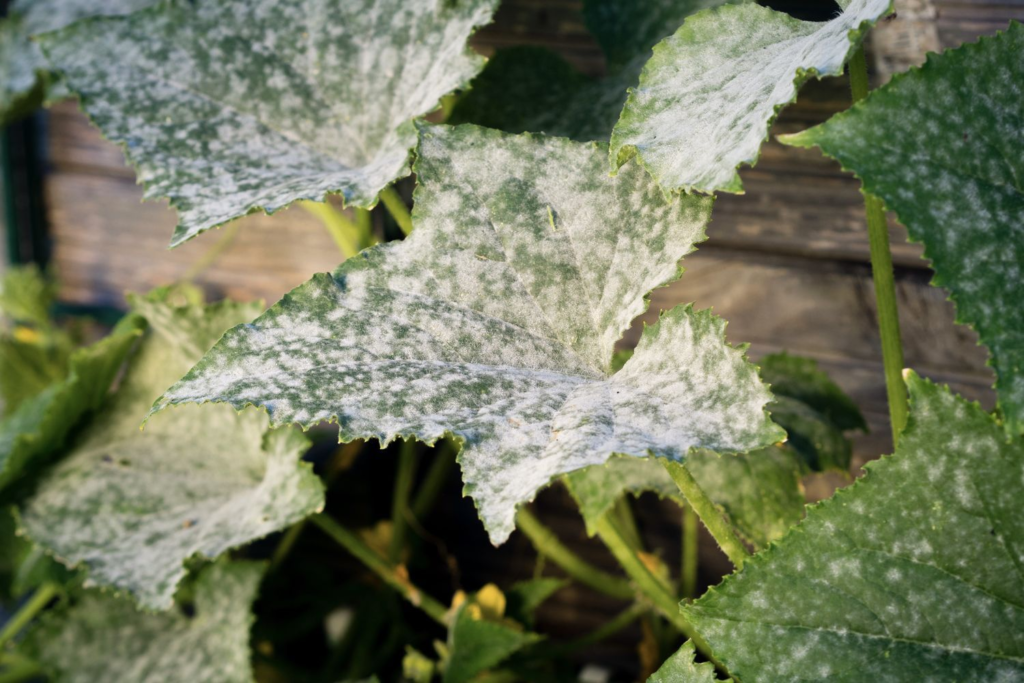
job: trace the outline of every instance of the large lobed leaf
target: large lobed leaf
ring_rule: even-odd
[[[819,680],[842,681],[1009,681],[1024,678],[1024,521],[1020,504],[1020,485],[1024,464],[1024,442],[1008,442],[1000,424],[978,406],[910,373],[911,415],[895,455],[870,463],[864,478],[808,512],[806,519],[779,543],[748,561],[741,570],[691,605],[683,605],[683,612],[710,644],[717,657],[742,681]]]
[[[42,103],[50,86],[49,64],[37,45],[31,40],[32,36],[59,29],[91,16],[109,16],[127,14],[152,4],[157,0],[16,0],[10,4],[9,16],[0,21],[0,122],[6,123],[29,113]]]
[[[892,0],[838,0],[843,12],[825,23],[800,21],[783,13],[751,3],[724,6],[704,11],[690,17],[676,33],[655,46],[653,56],[644,67],[638,88],[632,90],[612,134],[610,154],[614,169],[636,154],[666,190],[741,192],[742,185],[736,169],[741,163],[753,164],[778,109],[794,100],[799,86],[812,76],[841,75],[846,60],[856,51],[868,27],[891,11]]]
[[[177,585],[185,574],[185,561],[197,554],[213,559],[229,549],[280,530],[323,507],[323,486],[307,465],[298,462],[307,440],[293,429],[267,431],[268,417],[254,410],[237,414],[230,406],[189,406],[155,417],[142,432],[138,426],[159,394],[204,354],[229,326],[252,319],[259,307],[231,303],[177,307],[167,303],[165,292],[133,298],[133,307],[148,321],[149,330],[118,392],[78,439],[64,460],[48,472],[22,510],[22,524],[29,537],[70,565],[85,564],[91,582],[130,591],[148,608],[169,608]]]
[[[973,326],[989,349],[996,374],[999,403],[1012,433],[1024,432],[1024,281],[1024,88],[1024,26],[1014,22],[1006,32],[931,58],[922,68],[900,75],[857,106],[806,132],[782,138],[784,143],[801,146],[816,145],[862,179],[865,190],[881,198],[907,228],[912,239],[923,242],[936,274],[933,283],[947,288],[955,302],[959,321]]]
[[[131,601],[89,591],[71,608],[61,608],[45,617],[30,633],[23,649],[25,653],[40,662],[48,673],[64,683],[94,683],[98,681],[184,683],[243,683],[253,680],[249,643],[253,604],[264,568],[260,563],[221,561],[201,571],[195,581],[192,615],[177,609],[166,613],[139,612]]]
[[[409,150],[417,139],[411,120],[434,109],[440,97],[471,79],[483,62],[465,49],[472,30],[489,20],[498,0],[198,0],[172,3],[123,18],[86,21],[42,38],[43,49],[81,99],[85,110],[108,137],[123,145],[150,197],[167,196],[180,213],[172,245],[177,245],[208,229],[257,210],[273,212],[299,199],[322,201],[327,193],[340,192],[351,205],[372,207],[381,188],[408,172]]]
[[[667,198],[636,165],[611,178],[603,166],[604,147],[559,139],[508,135],[471,126],[423,128],[417,164],[416,229],[406,241],[376,247],[296,289],[252,324],[235,328],[155,406],[211,401],[265,406],[274,423],[339,421],[341,439],[415,437],[431,442],[449,433],[461,441],[464,481],[494,542],[502,543],[513,529],[515,508],[557,475],[606,460],[614,453],[683,459],[692,446],[742,452],[782,438],[763,410],[770,396],[740,352],[724,342],[724,323],[707,312],[679,306],[646,331],[633,358],[616,375],[609,377],[613,346],[633,318],[645,309],[644,294],[678,276],[678,260],[702,238],[712,200],[699,197]]]
[[[583,5],[584,20],[606,55],[608,74],[602,78],[587,78],[554,51],[532,46],[519,46],[499,50],[473,82],[471,90],[458,101],[449,119],[450,123],[473,123],[510,132],[542,132],[583,141],[607,141],[625,102],[628,88],[635,86],[653,45],[676,29],[687,16],[701,9],[737,0],[586,0]]]

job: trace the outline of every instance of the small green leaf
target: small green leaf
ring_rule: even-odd
[[[466,83],[484,63],[464,47],[471,32],[489,20],[498,0],[384,0],[357,2],[338,0],[280,0],[274,3],[245,0],[199,0],[166,4],[128,17],[84,22],[41,38],[43,49],[81,99],[83,107],[108,138],[122,144],[146,189],[146,197],[168,197],[180,216],[171,245],[177,245],[206,230],[260,209],[272,213],[299,199],[323,201],[327,193],[342,193],[347,204],[368,208],[376,204],[379,191],[408,172],[409,150],[417,139],[411,120],[434,109],[442,96]]]
[[[820,414],[841,431],[860,430],[867,431],[867,424],[856,403],[822,370],[814,359],[781,352],[764,356],[759,362],[761,377],[771,388],[775,397],[786,397],[799,401]]]
[[[723,681],[717,677],[714,665],[707,662],[699,664],[695,663],[696,651],[693,641],[687,640],[676,653],[666,660],[658,670],[647,679],[647,683],[729,683],[733,679],[727,679]]]
[[[253,680],[249,643],[253,604],[264,568],[260,563],[223,561],[204,569],[195,580],[193,614],[187,615],[178,609],[163,613],[139,612],[130,600],[90,591],[73,606],[47,616],[29,634],[21,651],[39,662],[57,680],[67,683],[158,681],[165,683],[242,683]]]
[[[108,337],[93,345],[74,352],[70,358],[67,377],[62,381],[52,385],[32,398],[22,401],[18,408],[0,423],[0,489],[4,488],[20,477],[31,475],[61,454],[60,450],[68,436],[86,414],[98,409],[105,400],[109,388],[140,333],[142,322],[138,317],[131,316],[121,322]]]
[[[523,647],[541,641],[543,636],[526,631],[518,624],[500,615],[489,615],[483,611],[471,599],[458,607],[454,616],[447,643],[448,655],[443,678],[444,683],[467,683],[479,674],[492,668]]]
[[[569,580],[547,577],[517,582],[506,591],[508,616],[521,624],[532,628],[534,613],[538,607],[556,592],[569,584]]]
[[[858,47],[867,29],[891,10],[893,0],[839,0],[843,11],[831,21],[820,23],[801,21],[780,12],[753,4],[727,5],[692,15],[677,32],[654,47],[653,56],[644,67],[638,87],[631,91],[611,138],[610,159],[614,170],[635,154],[666,190],[742,192],[742,185],[736,169],[741,164],[754,164],[778,110],[795,99],[798,87],[812,76],[841,75],[845,63]]]
[[[301,286],[251,324],[235,328],[154,407],[211,401],[264,406],[275,424],[339,421],[341,439],[416,437],[429,442],[450,434],[460,441],[466,494],[472,495],[494,543],[503,542],[514,528],[515,509],[559,474],[606,461],[614,453],[683,459],[691,447],[710,447],[725,452],[746,451],[783,438],[763,410],[770,397],[750,363],[724,340],[724,323],[709,312],[678,306],[645,331],[634,356],[613,376],[610,371],[614,345],[633,318],[646,308],[645,294],[678,277],[678,261],[702,238],[712,200],[701,197],[668,197],[635,165],[613,178],[606,173],[604,147],[553,138],[508,135],[471,126],[424,128],[417,161],[416,230],[405,241],[375,247]],[[559,229],[550,229],[549,210]]]
[[[36,266],[19,266],[8,269],[0,279],[0,315],[16,324],[28,324],[41,328],[51,327],[50,310],[57,298],[57,283],[46,276]]]
[[[816,145],[860,177],[866,191],[881,198],[907,228],[912,239],[923,243],[935,273],[933,284],[947,288],[957,308],[958,321],[973,326],[990,352],[999,402],[1011,433],[1024,432],[1024,236],[1024,136],[1021,132],[1024,106],[1020,82],[1024,81],[1024,25],[1014,22],[1006,32],[937,56],[933,54],[923,67],[898,76],[863,102],[819,126],[799,134],[780,138],[787,144],[805,147]]]
[[[65,459],[48,473],[22,510],[22,525],[31,538],[69,564],[85,564],[91,582],[130,591],[148,608],[169,608],[177,585],[185,574],[185,561],[197,554],[213,559],[225,551],[281,529],[322,508],[324,490],[318,478],[299,459],[308,442],[292,428],[267,432],[267,416],[254,410],[237,413],[228,406],[187,406],[153,418],[143,432],[138,428],[153,400],[207,350],[229,326],[252,318],[260,307],[228,303],[175,307],[165,302],[166,291],[148,296],[132,298],[133,307],[149,323],[149,330],[116,395],[80,436]]]
[[[742,681],[828,680],[833,681],[914,681],[1018,680],[1024,673],[1024,517],[1021,513],[1020,492],[1024,445],[1019,439],[1009,443],[1000,424],[978,406],[910,373],[911,415],[895,455],[868,464],[866,476],[808,512],[806,519],[773,547],[749,560],[741,570],[682,611],[730,671]]]

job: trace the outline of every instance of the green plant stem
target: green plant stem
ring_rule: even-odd
[[[698,651],[719,667],[722,665],[714,659],[708,644],[692,625],[681,613],[676,599],[661,582],[657,577],[653,575],[626,542],[612,515],[606,514],[597,523],[597,533],[641,592],[680,632],[693,641]]]
[[[40,665],[34,662],[28,661],[24,661],[10,666],[0,673],[0,683],[20,683],[24,681],[36,680],[40,678],[42,673],[42,669]]]
[[[447,480],[452,467],[456,461],[456,447],[446,444],[441,446],[435,454],[434,459],[423,480],[413,500],[412,507],[412,514],[417,519],[422,519],[431,510]]]
[[[442,626],[447,627],[445,606],[413,585],[408,579],[401,575],[381,557],[370,548],[355,534],[324,513],[318,513],[308,519],[341,545],[385,582],[412,604],[420,609]]]
[[[190,283],[197,277],[216,262],[233,243],[239,231],[240,221],[234,221],[226,226],[223,233],[218,241],[198,258],[181,277],[181,282]]]
[[[546,557],[559,566],[572,578],[602,593],[617,598],[630,599],[635,597],[635,592],[628,581],[607,573],[592,566],[562,544],[553,533],[525,508],[518,511],[517,518],[517,527],[528,537],[538,553]]]
[[[627,627],[643,614],[649,611],[650,607],[642,603],[635,603],[620,613],[615,617],[588,634],[564,643],[543,643],[530,650],[531,655],[547,658],[566,655],[579,649],[584,648],[602,641],[612,636]]]
[[[392,503],[392,531],[388,554],[390,564],[397,564],[400,560],[402,550],[405,544],[406,530],[408,526],[409,501],[416,469],[416,445],[414,440],[403,441],[400,449]]]
[[[884,370],[894,446],[897,442],[906,424],[908,415],[908,398],[906,386],[902,376],[904,362],[894,280],[894,274],[884,204],[880,199],[864,191],[864,195],[873,278],[877,305],[877,316],[882,346]],[[853,103],[859,102],[868,96],[870,88],[864,51],[862,46],[850,62],[848,67]]]
[[[739,539],[716,505],[707,496],[685,466],[669,463],[666,468],[685,497],[687,504],[699,518],[736,568],[741,568],[749,553],[745,545]]]
[[[360,251],[360,243],[359,236],[361,232],[360,226],[327,202],[302,201],[298,204],[306,211],[319,219],[327,230],[344,258],[349,259]]]
[[[283,536],[274,551],[271,557],[268,572],[272,572],[281,566],[284,560],[290,553],[306,525],[306,520],[301,520],[291,526]]]
[[[40,586],[33,595],[6,623],[0,633],[0,650],[13,639],[60,591],[60,585],[49,582]]]
[[[644,548],[642,539],[630,502],[628,495],[623,495],[615,503],[614,510],[626,539],[634,550],[643,550]]]
[[[394,219],[404,234],[407,236],[412,232],[413,227],[411,215],[403,200],[393,186],[389,186],[380,192],[379,196],[385,207],[390,214]]]
[[[699,557],[698,528],[698,517],[691,505],[684,505],[683,512],[682,533],[681,584],[681,593],[683,598],[691,600],[696,598],[696,592]]]

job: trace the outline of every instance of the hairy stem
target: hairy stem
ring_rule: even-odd
[[[412,232],[413,227],[411,215],[403,200],[393,186],[389,186],[380,192],[379,196],[386,209],[394,219],[404,234],[407,236]]]
[[[59,584],[48,582],[40,586],[33,595],[6,623],[0,633],[0,650],[13,639],[38,613],[44,609],[61,590]]]
[[[683,508],[682,537],[681,580],[681,594],[684,599],[692,600],[697,597],[696,592],[699,557],[698,530],[698,517],[692,506],[687,504]]]
[[[894,275],[885,210],[882,200],[864,191],[864,195],[872,269],[877,307],[877,315],[882,346],[884,370],[894,446],[905,427],[908,415],[908,396],[902,373],[904,362],[894,280]],[[868,96],[869,88],[867,68],[864,51],[862,46],[850,62],[848,67],[853,103],[858,102]]]
[[[621,530],[611,515],[606,513],[597,523],[597,533],[641,592],[680,632],[693,641],[698,651],[718,666],[722,666],[713,657],[710,648],[704,639],[682,614],[676,599],[655,575],[653,575],[624,539]]]
[[[704,492],[700,486],[685,467],[672,463],[666,468],[685,497],[687,504],[699,518],[736,568],[740,568],[749,555],[747,548],[737,536],[718,508]]]
[[[607,573],[592,566],[562,544],[553,533],[525,508],[519,510],[517,517],[517,527],[528,537],[538,553],[546,557],[559,566],[574,579],[602,593],[616,598],[631,599],[636,595],[628,581]]]
[[[642,538],[627,494],[620,497],[616,502],[614,507],[614,511],[618,518],[619,525],[631,547],[636,550],[644,550]]]
[[[445,616],[447,611],[442,604],[413,585],[405,574],[396,570],[370,548],[355,534],[324,513],[318,513],[308,519],[337,542],[413,605],[419,608],[438,623],[447,628]]]
[[[399,562],[405,542],[406,531],[408,524],[409,500],[416,468],[416,445],[414,440],[403,441],[400,449],[398,467],[395,480],[392,507],[392,532],[388,555],[389,563],[394,564]]]

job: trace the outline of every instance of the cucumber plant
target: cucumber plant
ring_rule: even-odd
[[[209,0],[100,4],[22,0],[4,24],[5,115],[14,116],[53,83],[74,96],[97,127],[124,150],[150,197],[167,197],[180,216],[172,247],[254,211],[272,212],[299,201],[324,218],[347,258],[333,273],[316,275],[271,307],[225,302],[209,305],[187,284],[129,297],[131,311],[107,338],[87,346],[70,339],[45,314],[53,294],[39,273],[12,271],[2,287],[0,482],[3,592],[20,604],[0,633],[3,680],[358,680],[576,680],[569,654],[643,620],[642,671],[652,682],[824,680],[1024,680],[1024,372],[1024,96],[1024,27],[938,55],[869,94],[862,42],[869,29],[893,11],[891,0],[842,0],[826,22],[804,21],[752,2],[585,0],[583,17],[607,56],[608,76],[592,80],[543,50],[515,47],[486,63],[466,46],[473,31],[490,21],[498,0]],[[773,120],[809,77],[841,76],[847,70],[855,105],[821,125],[781,141],[820,149],[862,179],[895,452],[867,466],[865,476],[805,512],[802,476],[850,469],[849,431],[867,428],[855,404],[810,360],[779,353],[754,364],[725,340],[725,320],[687,304],[665,311],[628,352],[617,346],[653,291],[685,275],[679,265],[707,236],[716,192],[741,192],[740,165],[754,165]],[[991,413],[904,368],[884,209],[893,210],[931,260],[936,278],[990,351],[999,402]],[[443,594],[413,578],[421,541],[437,541],[422,525],[455,461],[490,542],[501,546],[517,528],[564,576]],[[319,675],[289,667],[274,650],[274,619],[252,616],[260,584],[307,619],[323,620],[334,647]],[[534,611],[569,580],[628,603],[622,614],[575,641],[558,643],[538,632]],[[620,574],[596,568],[564,544],[528,506],[540,489],[565,486],[586,526],[620,564]],[[678,573],[643,543],[629,501],[645,491],[682,506],[683,554]],[[390,519],[366,519],[354,455],[375,443],[398,451]],[[343,583],[299,550],[310,526],[337,543],[376,583]],[[736,571],[698,597],[698,524],[712,536]],[[376,245],[368,214],[380,201],[405,238]],[[315,473],[302,453],[333,428],[340,444]],[[416,175],[411,215],[392,183]],[[438,447],[425,474],[416,441]],[[282,589],[280,576],[290,565],[305,578]],[[321,202],[336,194],[354,219]]]

